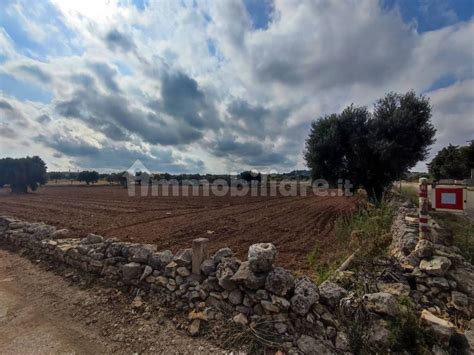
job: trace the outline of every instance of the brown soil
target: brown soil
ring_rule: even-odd
[[[0,354],[130,354],[134,353],[173,354],[218,353],[218,348],[202,339],[191,338],[175,328],[159,309],[145,302],[138,309],[134,306],[130,296],[113,289],[106,289],[96,286],[85,287],[82,283],[73,283],[56,274],[43,270],[48,265],[38,261],[34,264],[29,260],[16,254],[0,249]]]
[[[294,270],[308,268],[307,256],[314,248],[316,242],[326,251],[319,258],[326,258],[339,253],[335,246],[334,222],[338,216],[349,213],[354,209],[357,198],[331,196],[321,197],[312,195],[294,197],[278,196],[274,197],[200,196],[179,197],[163,196],[129,197],[126,189],[116,186],[67,186],[62,187],[43,187],[36,192],[25,195],[12,195],[4,189],[0,193],[0,214],[14,216],[30,221],[40,221],[60,227],[68,227],[79,237],[91,232],[127,241],[151,243],[157,244],[159,249],[169,248],[174,251],[180,248],[191,246],[193,238],[206,237],[210,239],[211,251],[227,246],[238,253],[238,257],[244,257],[250,244],[258,242],[273,242],[279,250],[278,263]]]

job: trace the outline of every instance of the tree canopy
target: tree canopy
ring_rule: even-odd
[[[37,156],[21,158],[18,159],[8,158],[0,159],[0,188],[7,184],[10,185],[13,193],[28,193],[28,186],[33,192],[37,189],[39,185],[45,184],[47,180],[46,169],[46,165],[42,159]]]
[[[374,202],[380,202],[386,189],[390,186],[392,182],[398,179],[418,162],[426,159],[429,152],[429,148],[434,142],[435,130],[431,122],[431,106],[427,97],[417,95],[412,91],[405,94],[390,93],[376,102],[371,113],[366,107],[360,107],[352,105],[346,108],[339,114],[333,114],[320,118],[312,123],[310,134],[306,141],[304,156],[307,164],[311,170],[313,179],[325,178],[331,185],[336,185],[338,179],[349,179],[355,188],[364,188],[367,192],[369,199]]]
[[[470,177],[471,169],[474,169],[474,140],[471,140],[467,146],[456,146],[451,144],[439,151],[433,159],[428,165],[430,174],[436,179],[461,179]]]
[[[81,182],[82,181],[86,182],[88,186],[91,183],[96,183],[99,179],[99,173],[96,171],[80,171],[78,175],[77,180]]]

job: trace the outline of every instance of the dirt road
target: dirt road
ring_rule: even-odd
[[[82,289],[61,277],[43,269],[40,264],[36,264],[16,254],[0,249],[0,354],[72,354],[135,353],[195,353],[198,349],[204,353],[214,353],[218,350],[203,340],[191,338],[177,331],[169,320],[165,319],[157,312],[148,317],[140,316],[138,311],[130,307],[130,299],[117,291],[94,287]]]

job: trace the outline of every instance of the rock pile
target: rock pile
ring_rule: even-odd
[[[407,291],[420,312],[420,322],[438,339],[447,345],[455,337],[463,334],[463,329],[469,329],[469,321],[474,315],[474,268],[461,254],[459,248],[452,245],[452,234],[438,226],[435,221],[430,221],[431,227],[431,234],[425,239],[419,239],[418,226],[410,216],[416,216],[417,208],[411,208],[406,204],[400,208],[392,226],[392,238],[391,253],[400,263],[404,271],[404,275],[412,288]],[[474,351],[474,344],[470,343],[471,351]]]

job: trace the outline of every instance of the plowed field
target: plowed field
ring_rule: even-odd
[[[110,237],[116,237],[125,241],[152,243],[158,244],[158,249],[170,249],[174,251],[184,247],[190,247],[193,239],[199,237],[206,237],[210,239],[211,252],[227,245],[241,257],[245,257],[249,245],[258,242],[273,242],[279,250],[278,264],[295,270],[308,268],[307,254],[312,251],[316,242],[325,251],[321,257],[339,252],[334,249],[335,242],[334,223],[338,216],[349,213],[355,208],[356,197],[315,196],[311,193],[306,196],[289,197],[280,195],[272,197],[236,196],[162,196],[130,197],[126,189],[116,186],[64,186],[56,187],[48,186],[26,195],[12,195],[4,189],[0,190],[0,214],[14,216],[30,221],[40,221],[60,227],[68,227],[79,237],[91,232]]]

